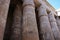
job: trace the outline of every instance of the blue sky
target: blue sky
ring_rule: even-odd
[[[59,9],[60,7],[60,0],[47,0],[55,9]]]

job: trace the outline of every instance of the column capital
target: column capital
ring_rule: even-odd
[[[40,13],[39,16],[47,16],[48,15],[45,7],[43,6],[45,5],[41,5],[38,9],[38,13]]]
[[[53,12],[50,12],[48,15],[50,19],[50,22],[56,22],[56,18],[55,20]]]
[[[35,7],[34,0],[23,0],[23,7],[27,6],[31,6]]]

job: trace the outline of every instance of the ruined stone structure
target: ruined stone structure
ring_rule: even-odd
[[[0,0],[0,40],[60,40],[60,21],[59,17],[55,16],[56,14],[55,9],[45,0]]]

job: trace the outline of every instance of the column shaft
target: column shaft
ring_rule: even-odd
[[[24,6],[23,11],[23,29],[22,36],[22,40],[39,40],[38,32],[36,20],[35,13],[35,9],[33,0],[24,0],[23,3],[23,8]]]
[[[56,21],[52,12],[50,12],[48,16],[50,21],[51,26],[54,36],[55,40],[60,40],[60,34]]]
[[[6,24],[7,17],[9,6],[10,0],[0,0],[0,40],[3,40],[3,36]]]
[[[43,36],[43,40],[54,40],[53,34],[51,28],[48,17],[46,10],[47,9],[43,6],[45,5],[41,5],[38,9],[38,15],[40,23],[40,27],[41,31],[40,34],[41,32]]]
[[[60,30],[60,18],[58,17],[57,16],[56,21],[58,26],[59,32]]]
[[[19,4],[18,6],[18,3],[13,14],[13,21],[12,30],[12,34],[10,40],[21,40],[21,34],[22,36],[21,32],[22,28],[22,22],[21,24],[22,18],[22,14],[21,10],[22,12],[21,7],[23,7]]]

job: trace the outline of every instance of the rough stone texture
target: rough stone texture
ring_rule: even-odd
[[[32,0],[23,0],[24,4],[23,2],[23,6],[30,5],[34,6],[34,1]]]
[[[39,1],[40,0],[34,0],[35,6],[38,7],[41,5]]]
[[[35,8],[33,6],[31,6],[32,4],[31,5],[27,5],[27,4],[29,4],[29,2],[32,2],[32,3],[35,4],[33,3],[33,0],[24,0],[23,5],[25,3],[25,5],[27,5],[27,6],[24,7],[24,9],[23,9],[23,31],[22,31],[22,40],[39,40],[39,36],[38,36],[38,29],[37,28],[36,18],[35,18]],[[25,1],[28,1],[28,3],[27,2],[25,3]],[[27,3],[27,4],[26,4]]]
[[[50,12],[48,16],[49,16],[49,18],[51,26],[53,33],[55,40],[60,40],[60,34],[56,21],[52,12]]]
[[[41,5],[38,9],[38,13],[40,24],[41,33],[43,34],[43,40],[54,40],[54,38],[51,28],[49,21],[46,10],[44,6],[45,5]]]
[[[46,7],[45,9],[44,5],[43,5],[38,8],[39,14],[40,12],[39,17],[42,16],[47,16]],[[39,10],[40,10],[41,11],[39,11]]]
[[[56,21],[60,32],[60,18],[58,17],[57,16]]]
[[[7,16],[9,6],[10,0],[0,0],[0,40],[3,40],[3,36],[5,28]]]
[[[21,35],[22,29],[22,25],[21,24],[22,18],[22,14],[21,10],[22,12],[21,7],[23,7],[19,4],[18,6],[18,3],[13,14],[13,21],[12,30],[12,34],[10,40],[21,40],[21,37],[22,33]]]
[[[53,6],[50,7],[46,0],[45,1],[43,0],[10,0],[12,1],[8,0],[0,0],[0,40],[60,40],[60,30],[59,32],[60,28],[60,19],[59,18],[55,20],[54,15],[50,13],[52,13],[52,11],[55,15],[55,11],[51,8]],[[21,10],[21,5],[23,5],[22,9]],[[7,11],[8,13],[8,18],[7,15]],[[10,7],[9,7],[9,3],[10,3]],[[9,10],[8,12],[8,7],[9,9]],[[36,16],[35,14],[36,11]],[[22,12],[23,10],[23,14]],[[7,19],[7,23],[6,21]],[[57,20],[57,24],[56,22]],[[4,39],[3,37],[4,35]],[[48,13],[50,14],[47,14]]]

